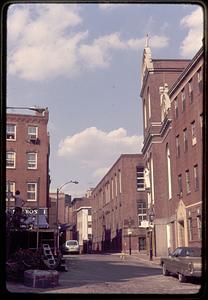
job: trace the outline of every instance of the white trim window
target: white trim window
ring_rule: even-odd
[[[185,95],[184,88],[181,92],[181,98],[182,108],[182,112],[186,111],[185,110],[186,103],[185,99]]]
[[[197,72],[197,78],[199,84],[202,80],[202,68],[200,67]]]
[[[143,190],[145,189],[144,184],[144,167],[142,166],[137,166],[136,169],[137,185],[137,191]]]
[[[180,148],[179,135],[177,135],[176,138],[176,157],[179,158],[180,156]]]
[[[169,148],[167,143],[166,153],[167,163],[168,179],[168,189],[169,201],[172,197],[172,189],[171,174],[171,160]]]
[[[194,187],[195,191],[198,191],[199,189],[199,180],[198,169],[198,165],[195,165],[193,170],[194,172],[193,171],[194,175]]]
[[[151,118],[151,101],[149,88],[148,86],[147,97],[148,101],[148,105],[149,119]]]
[[[30,201],[37,201],[37,183],[28,182],[27,185],[27,200]]]
[[[190,103],[194,102],[193,101],[193,92],[192,79],[188,82],[188,89],[189,93]]]
[[[178,101],[177,96],[174,100],[174,104],[175,114],[175,119],[177,119],[179,114],[178,113]]]
[[[30,169],[37,169],[37,153],[29,152],[31,153],[27,153],[27,168]]]
[[[186,127],[183,131],[183,136],[184,148],[184,152],[187,152],[188,150],[188,134],[187,129]]]
[[[8,196],[10,196],[10,201],[14,201],[14,198],[12,197],[11,196],[15,194],[15,182],[13,181],[7,181],[6,184],[6,201],[8,201]],[[10,195],[8,195],[8,192],[10,192]]]
[[[115,194],[116,198],[118,194],[118,188],[117,181],[117,177],[116,172],[114,177],[115,183]]]
[[[188,217],[188,229],[189,241],[192,241],[193,239],[193,224],[191,216],[189,219]]]
[[[186,191],[188,195],[191,191],[190,184],[190,174],[189,170],[187,170],[185,171],[186,185]]]
[[[7,124],[6,127],[6,140],[9,141],[15,141],[16,139],[16,125],[14,124]]]
[[[38,137],[38,127],[36,126],[29,125],[28,128],[28,138],[31,140],[36,140]]]
[[[197,143],[196,134],[196,124],[194,120],[191,124],[192,139],[192,145],[195,145]]]
[[[138,226],[141,226],[141,222],[147,220],[147,211],[146,202],[144,201],[139,201],[137,202],[137,206],[138,222]]]
[[[119,193],[122,193],[122,182],[121,175],[121,171],[120,169],[118,174],[119,178]]]
[[[147,127],[147,115],[146,102],[144,98],[143,104],[144,116],[144,126],[146,130]]]
[[[201,219],[201,215],[198,215],[197,218],[197,227],[198,233],[198,237],[201,241],[202,235],[202,231],[201,228],[202,230],[201,223],[202,225]]]
[[[6,154],[6,168],[9,168],[14,169],[16,166],[16,153],[13,151],[7,151]]]

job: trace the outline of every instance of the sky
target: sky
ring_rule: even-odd
[[[7,22],[7,106],[33,106],[48,107],[49,111],[48,131],[50,135],[50,160],[51,192],[70,180],[78,180],[79,184],[67,184],[61,191],[76,197],[84,196],[88,189],[96,186],[110,168],[122,154],[131,153],[140,153],[143,142],[143,128],[142,105],[140,95],[140,89],[142,57],[147,33],[153,59],[191,59],[202,45],[203,29],[203,12],[201,6],[188,4],[61,4],[30,4],[12,4],[8,9]]]

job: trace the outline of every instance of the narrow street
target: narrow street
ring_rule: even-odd
[[[162,271],[159,265],[153,264],[143,261],[137,257],[133,256],[126,256],[125,260],[122,260],[119,255],[95,255],[67,255],[65,256],[69,270],[68,272],[60,272],[59,282],[59,286],[52,289],[34,289],[27,287],[22,284],[14,284],[8,283],[7,287],[10,292],[37,293],[63,293],[70,294],[77,293],[92,294],[96,293],[121,294],[195,294],[199,292],[200,288],[200,283],[180,283],[176,277],[168,276],[166,277],[162,275]]]

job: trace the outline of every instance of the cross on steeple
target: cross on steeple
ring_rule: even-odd
[[[146,34],[146,38],[145,47],[149,47],[149,40],[150,38],[148,34]]]

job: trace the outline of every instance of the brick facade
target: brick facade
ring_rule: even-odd
[[[7,155],[6,170],[7,190],[8,192],[8,181],[10,184],[10,191],[14,194],[15,190],[19,190],[22,198],[26,201],[24,208],[32,209],[38,206],[37,200],[39,199],[39,207],[45,209],[46,214],[49,202],[49,186],[50,182],[49,173],[49,135],[47,131],[48,117],[49,114],[47,109],[42,113],[37,113],[33,115],[7,113],[7,120],[6,147]],[[7,199],[7,206],[14,207],[14,202],[12,198]]]
[[[95,188],[92,193],[92,221],[93,243],[93,251],[129,251],[130,246],[132,251],[138,251],[140,248],[145,249],[146,239],[146,234],[144,228],[139,227],[138,216],[138,203],[141,203],[144,210],[144,220],[146,217],[146,195],[143,184],[143,179],[140,179],[141,185],[141,189],[137,191],[137,167],[144,167],[143,156],[140,154],[127,154],[119,156],[120,157]],[[128,232],[131,232],[131,236],[129,236]],[[139,237],[140,239],[140,247],[139,244]]]
[[[168,249],[173,250],[176,246],[201,245],[201,213],[202,191],[202,107],[202,83],[203,65],[202,48],[192,60],[155,60],[151,58],[151,49],[147,46],[144,50],[143,59],[143,67],[141,96],[143,104],[144,120],[144,143],[142,151],[144,158],[145,166],[149,169],[151,186],[148,192],[148,208],[149,212],[153,212],[154,218],[153,245],[155,255],[167,255]],[[182,191],[179,191],[180,182]],[[189,86],[191,80],[191,90]],[[195,135],[194,139],[191,135]]]

